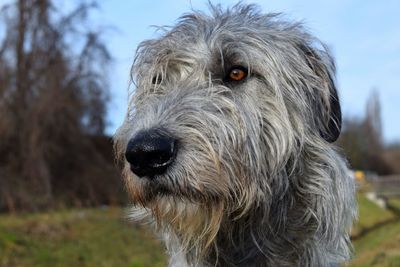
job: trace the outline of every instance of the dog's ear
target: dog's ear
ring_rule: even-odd
[[[341,108],[335,82],[335,65],[333,59],[327,51],[327,48],[318,52],[309,46],[302,46],[301,49],[305,56],[308,65],[311,69],[317,79],[316,83],[318,88],[314,88],[314,92],[319,96],[313,98],[315,102],[314,108],[316,123],[320,134],[322,138],[331,143],[336,141],[340,135],[342,120]]]

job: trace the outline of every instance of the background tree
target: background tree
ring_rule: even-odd
[[[92,3],[80,2],[69,14],[63,14],[52,0],[19,0],[15,3],[5,6],[1,11],[1,25],[5,30],[0,46],[0,208],[11,210],[20,209],[37,209],[52,206],[58,201],[79,204],[97,203],[102,195],[113,195],[106,190],[112,190],[116,187],[98,186],[103,183],[110,184],[106,179],[115,174],[110,157],[101,152],[98,136],[104,136],[106,104],[108,98],[107,73],[105,67],[109,64],[111,57],[98,32],[87,27],[88,14],[97,6]]]
[[[383,142],[382,131],[381,110],[379,94],[377,89],[373,89],[367,101],[366,106],[366,110],[364,123],[365,133],[367,141],[368,150],[372,152],[379,153],[383,153]]]
[[[338,143],[343,149],[350,162],[352,168],[372,171],[382,175],[393,173],[393,168],[387,159],[385,147],[382,135],[381,109],[378,90],[377,89],[373,89],[367,101],[366,106],[365,115],[360,118],[358,117],[348,118],[344,120],[342,133]]]

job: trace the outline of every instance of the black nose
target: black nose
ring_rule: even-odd
[[[170,134],[163,130],[159,129],[151,129],[151,130],[139,132],[134,138],[129,141],[125,154],[126,159],[130,164],[131,170],[140,177],[147,176],[151,178],[156,175],[163,174],[172,163],[175,158],[177,150],[176,141]]]

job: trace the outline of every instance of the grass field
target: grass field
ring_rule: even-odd
[[[0,267],[81,267],[149,267],[166,266],[166,259],[161,245],[147,228],[133,224],[128,224],[124,217],[123,210],[118,208],[73,210],[29,215],[0,215]],[[371,266],[388,267],[400,267],[400,201],[391,201],[392,211],[384,210],[376,206],[361,195],[358,197],[360,212],[360,220],[354,228],[354,241],[356,256],[349,266],[367,267]]]
[[[147,266],[152,267],[167,266],[161,245],[148,230],[141,226],[128,224],[121,209],[111,208],[109,209],[98,209],[74,210],[41,214],[14,216],[0,216],[0,267],[6,267],[113,267],[134,267]]]
[[[364,196],[360,195],[358,196],[359,210],[359,220],[353,230],[353,242],[355,249],[355,257],[352,261],[349,266],[354,267],[400,267],[400,200],[393,200],[389,201],[391,209],[390,210],[385,210],[380,208],[368,200]]]

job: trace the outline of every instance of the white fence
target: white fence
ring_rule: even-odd
[[[372,180],[371,183],[373,187],[373,191],[375,192],[378,197],[383,197],[388,198],[399,197],[400,199],[400,175],[391,175],[389,176],[379,176]]]

